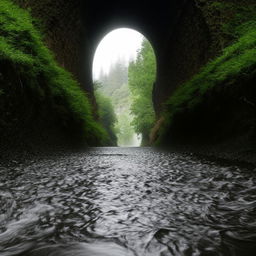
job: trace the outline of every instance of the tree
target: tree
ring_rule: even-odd
[[[133,142],[133,138],[135,133],[133,128],[131,125],[131,116],[127,113],[123,112],[125,113],[119,115],[118,118],[118,122],[116,126],[117,132],[118,141],[118,145],[123,146],[131,146]]]
[[[112,103],[111,104],[111,99],[105,96],[98,91],[96,91],[95,94],[96,99],[98,106],[98,108],[99,120],[103,127],[104,127],[108,134],[108,140],[107,144],[110,146],[116,146],[117,144],[117,138],[115,128],[115,124],[117,120]]]
[[[126,63],[125,60],[120,58],[111,66],[108,74],[104,74],[103,72],[100,73],[99,80],[102,84],[102,92],[106,95],[111,97],[115,91],[116,90],[120,88],[123,84],[127,84],[128,80],[128,68]]]
[[[156,62],[154,52],[148,40],[144,39],[142,43],[142,46],[138,53],[136,60],[130,63],[128,71],[128,82],[132,97],[131,112],[134,116],[132,124],[137,134],[142,134],[142,145],[147,145],[149,142],[149,135],[154,123],[155,116],[154,113],[152,99],[152,94],[153,84],[155,80],[156,72]]]
[[[135,133],[134,129],[131,124],[132,116],[130,115],[131,97],[130,91],[128,85],[128,66],[125,60],[120,58],[111,66],[108,74],[104,74],[104,71],[100,72],[99,81],[94,83],[99,92],[104,95],[107,95],[111,101],[114,107],[117,119],[117,121],[115,124],[115,130],[118,140],[118,145],[124,146],[128,146],[133,145],[133,141]]]

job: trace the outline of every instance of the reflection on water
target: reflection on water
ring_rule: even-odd
[[[89,256],[128,256],[132,255],[145,256],[195,256],[199,255],[206,256],[220,255],[227,256],[256,256],[256,179],[254,170],[242,169],[235,166],[224,166],[211,162],[199,160],[194,157],[172,153],[158,152],[148,148],[93,148],[90,152],[73,154],[34,161],[24,164],[20,163],[7,167],[0,167],[0,256],[16,255],[29,256],[60,256],[64,255]]]

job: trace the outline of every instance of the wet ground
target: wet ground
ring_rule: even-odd
[[[256,256],[256,170],[234,166],[229,166],[205,160],[201,160],[192,156],[158,151],[148,148],[92,148],[89,152],[69,153],[65,155],[39,159],[0,167],[0,256],[17,255],[28,256],[74,256],[124,256],[128,255],[147,256],[198,256],[228,255],[241,256]]]

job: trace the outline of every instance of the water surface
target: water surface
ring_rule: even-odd
[[[78,256],[175,256],[214,256],[212,255],[256,256],[256,181],[255,170],[220,164],[196,158],[192,156],[173,153],[159,152],[149,148],[93,148],[88,152],[70,153],[58,157],[54,156],[0,167],[0,256],[16,255],[47,256],[71,255]]]

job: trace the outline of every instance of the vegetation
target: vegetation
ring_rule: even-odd
[[[118,144],[121,146],[133,146],[134,140],[135,131],[131,125],[132,117],[129,113],[130,112],[125,112],[118,115],[118,122],[116,126],[118,139]]]
[[[153,50],[149,42],[144,38],[141,48],[138,53],[136,60],[130,62],[128,67],[124,60],[119,59],[116,63],[112,65],[108,74],[104,74],[101,72],[99,79],[101,86],[99,92],[109,97],[113,104],[117,116],[117,120],[115,128],[118,140],[118,145],[125,146],[133,145],[135,138],[135,134],[142,135],[142,145],[148,145],[150,131],[153,126],[154,120],[154,114],[152,102],[152,89],[156,73],[156,64]]]
[[[109,74],[105,74],[102,70],[99,79],[98,79],[102,85],[100,89],[104,94],[110,97],[112,97],[116,92],[116,90],[119,90],[123,85],[127,84],[128,80],[128,78],[127,65],[125,60],[120,58],[116,62],[112,64],[108,73]],[[114,98],[117,100],[119,99]]]
[[[33,20],[28,12],[18,7],[9,0],[0,0],[0,63],[1,69],[0,73],[1,99],[0,109],[1,113],[0,120],[0,128],[2,136],[13,129],[19,132],[27,126],[36,126],[36,122],[48,124],[52,122],[51,126],[58,126],[59,130],[66,131],[69,136],[77,137],[78,141],[82,141],[91,145],[103,143],[106,139],[106,134],[104,130],[93,118],[90,104],[85,94],[79,87],[79,85],[71,75],[57,64],[52,54],[44,44],[42,36],[35,25],[37,21]],[[38,132],[44,127],[37,127]]]
[[[212,49],[209,49],[209,53],[210,52],[221,54],[221,51],[228,46],[233,43],[243,35],[247,31],[247,27],[250,26],[256,25],[255,20],[256,22],[256,4],[254,0],[240,0],[238,1],[234,0],[230,1],[218,0],[210,0],[208,1],[198,1],[205,3],[200,5],[212,38]]]
[[[100,122],[107,132],[108,136],[106,143],[106,145],[112,146],[116,146],[117,144],[117,140],[116,133],[115,124],[117,121],[116,115],[112,104],[111,99],[105,96],[101,93],[100,92],[96,91],[95,95],[98,106],[99,120]]]
[[[156,74],[156,62],[154,52],[148,40],[144,39],[142,43],[142,46],[135,61],[130,63],[128,76],[129,78],[129,88],[131,92],[132,96],[131,112],[133,116],[132,124],[137,134],[142,134],[142,145],[147,145],[149,142],[149,135],[154,123],[154,113],[152,99],[152,94],[153,84],[155,80]]]
[[[233,30],[238,34],[242,34],[235,43],[224,49],[222,55],[209,63],[202,69],[200,73],[196,75],[189,81],[179,87],[166,104],[166,113],[164,113],[165,124],[160,132],[160,137],[158,142],[162,143],[172,124],[174,118],[185,113],[190,113],[204,100],[206,95],[209,95],[212,89],[217,89],[215,88],[223,89],[226,85],[234,87],[237,81],[245,81],[251,77],[256,76],[256,27],[253,21],[249,21],[244,24],[238,26]]]
[[[131,122],[132,118],[130,114],[130,105],[131,107],[130,92],[128,86],[128,68],[125,60],[120,59],[112,65],[108,74],[101,73],[99,78],[100,86],[98,86],[98,92],[101,94],[106,95],[112,103],[114,107],[116,115],[116,121],[114,129],[117,135],[118,145],[123,146],[129,146],[133,144],[133,141],[135,132],[132,126],[131,127]]]
[[[256,15],[255,17],[256,9],[256,3],[250,4],[249,5],[247,0],[246,3],[242,0],[238,4],[234,2],[215,1],[209,2],[209,6],[207,8],[211,10],[216,13],[220,13],[221,18],[221,30],[226,36],[229,40],[231,39],[236,40],[247,31],[248,27],[256,26]]]

